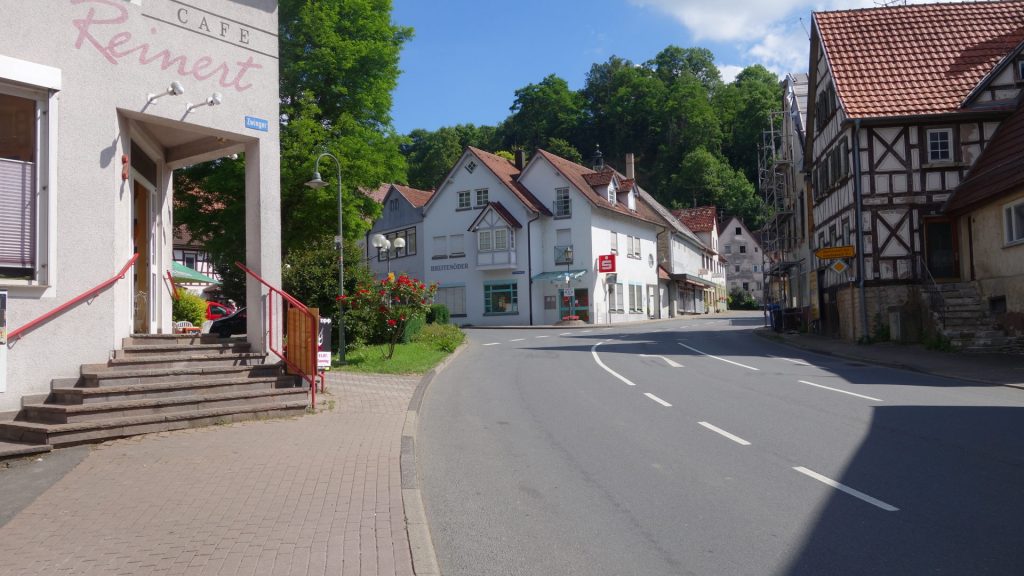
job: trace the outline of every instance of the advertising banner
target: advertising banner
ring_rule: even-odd
[[[332,322],[331,318],[320,317],[319,322],[318,342],[317,363],[318,370],[330,370],[332,354],[331,350],[332,342]]]

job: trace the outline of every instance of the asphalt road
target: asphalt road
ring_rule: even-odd
[[[762,318],[751,317],[700,317],[601,329],[469,329],[470,346],[432,383],[422,405],[417,449],[425,507],[444,576],[529,575],[813,575],[1024,574],[1024,391],[984,386],[809,354],[752,335]]]

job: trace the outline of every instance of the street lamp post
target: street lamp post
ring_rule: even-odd
[[[574,291],[571,286],[571,272],[570,267],[573,261],[573,248],[570,244],[564,251],[564,258],[566,262],[567,269],[566,278],[566,290],[569,294],[569,315],[571,319],[575,315],[575,296]]]
[[[338,222],[338,235],[336,241],[338,252],[338,267],[339,297],[344,295],[344,279],[343,226],[341,162],[332,154],[325,152],[319,155],[316,160],[313,178],[304,184],[313,189],[320,189],[329,185],[321,177],[319,170],[319,162],[325,157],[331,158],[337,166],[338,189],[337,194]],[[346,346],[344,318],[344,303],[340,297],[338,301],[339,313],[339,360],[341,364],[345,364]]]
[[[391,254],[390,250],[393,243],[381,234],[375,234],[371,242],[371,245],[378,249],[378,260],[381,250],[385,250],[387,257],[387,274],[390,275],[390,264]],[[393,244],[397,256],[397,251],[405,247],[406,243],[404,239],[399,237],[394,240]]]

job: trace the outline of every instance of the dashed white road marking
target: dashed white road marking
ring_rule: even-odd
[[[722,361],[731,364],[745,368],[753,371],[757,371],[760,369],[753,367],[749,366],[703,352],[680,342],[679,341],[679,345],[690,350],[698,353],[702,355]]]
[[[604,343],[602,342],[598,342],[592,346],[591,350],[593,358],[600,367],[618,379],[630,386],[635,386],[635,384],[629,380],[608,367],[600,359],[596,351],[597,347]]]
[[[589,330],[582,330],[581,333],[589,333],[593,331],[592,329],[587,329]]]
[[[571,332],[567,332],[563,333],[560,333],[559,336],[564,336],[571,335]]]
[[[770,355],[767,357],[783,360],[790,362],[794,364],[805,366],[813,366],[805,361],[799,359],[795,359]]]
[[[802,467],[794,467],[793,469],[825,484],[855,497],[863,501],[890,512],[894,512],[900,509],[833,480],[806,468]]]
[[[831,387],[813,383],[808,381],[799,380],[798,382],[808,385],[824,389],[849,395],[873,401],[880,402],[884,400],[876,398],[855,393]]]
[[[645,396],[666,407],[671,407],[672,405],[660,398],[653,394],[649,393],[645,393]]]
[[[500,342],[493,342],[491,343],[486,343],[482,345],[484,346],[495,346],[500,344]]]
[[[517,339],[511,339],[510,342],[518,342],[523,341],[526,339],[524,338],[519,338]]]
[[[537,339],[541,339],[548,338],[550,337],[547,335],[539,335],[541,336],[536,336]]]
[[[752,443],[717,427],[707,422],[701,421],[698,424],[731,440],[743,446],[748,446]]]
[[[658,355],[644,354],[640,354],[640,356],[645,357],[649,357],[660,358],[666,362],[670,367],[676,368],[680,368],[684,367],[684,366],[664,356]]]

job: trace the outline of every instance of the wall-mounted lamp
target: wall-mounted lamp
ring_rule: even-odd
[[[173,81],[168,87],[167,89],[160,93],[156,94],[151,93],[147,94],[147,99],[150,104],[153,104],[159,98],[169,95],[177,96],[182,95],[185,91],[181,83],[177,81]]]
[[[216,106],[222,104],[222,96],[220,92],[215,92],[207,98],[205,102],[197,104],[193,104],[189,101],[186,105],[186,114],[197,108],[204,106]]]

